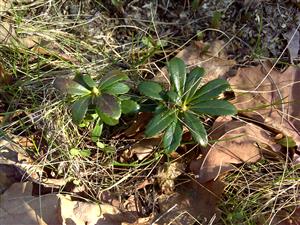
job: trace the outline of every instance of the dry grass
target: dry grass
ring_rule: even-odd
[[[296,221],[292,214],[300,204],[299,195],[300,182],[299,178],[300,174],[299,168],[283,161],[276,162],[265,159],[250,165],[244,165],[229,174],[224,178],[227,185],[220,207],[223,217],[223,222],[226,224],[277,224],[281,221],[286,220]]]
[[[103,194],[112,189],[116,195],[129,196],[135,192],[133,187],[143,178],[152,177],[162,156],[158,153],[146,159],[146,166],[142,162],[128,166],[115,166],[120,151],[129,140],[118,140],[109,135],[111,130],[107,130],[103,142],[112,147],[112,151],[104,151],[91,142],[89,137],[91,126],[84,129],[79,128],[72,123],[70,114],[63,94],[57,92],[52,85],[54,79],[61,76],[72,77],[77,73],[89,74],[97,79],[113,68],[121,69],[127,72],[133,81],[155,73],[165,60],[166,55],[172,54],[183,42],[176,37],[169,38],[167,33],[163,35],[158,35],[157,26],[164,26],[173,24],[157,24],[152,20],[139,22],[133,20],[125,23],[123,19],[110,18],[107,7],[97,1],[90,5],[84,1],[72,16],[67,12],[72,5],[72,1],[34,1],[25,5],[17,5],[4,14],[4,19],[8,21],[15,31],[9,42],[0,44],[0,62],[13,79],[13,83],[1,87],[0,94],[3,99],[0,103],[4,105],[0,115],[6,117],[0,128],[9,136],[33,136],[34,147],[26,149],[29,157],[34,161],[34,167],[27,171],[29,175],[45,171],[37,179],[41,182],[48,178],[63,178],[71,184],[71,189],[64,185],[60,186],[60,191],[73,191],[95,201],[100,201]],[[298,195],[299,191],[299,171],[284,162],[274,162],[266,160],[253,165],[243,165],[224,179],[228,184],[221,207],[223,215],[223,223],[228,224],[255,224],[262,218],[266,221],[273,221],[277,214],[290,215],[299,203]],[[142,37],[151,37],[155,40],[160,39],[168,43],[167,49],[160,48],[153,52],[142,43]],[[72,156],[69,152],[71,148],[88,149],[92,151],[93,157],[82,158]],[[146,193],[142,193],[140,197],[145,202],[152,202],[147,208],[154,208],[155,201]],[[103,14],[96,13],[94,8],[103,10]],[[28,40],[36,47],[28,48]]]

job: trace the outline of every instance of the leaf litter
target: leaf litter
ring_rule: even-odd
[[[297,102],[297,94],[299,79],[299,72],[297,68],[291,67],[282,73],[272,69],[267,63],[261,66],[239,69],[237,74],[229,79],[236,97],[233,101],[236,107],[240,110],[240,114],[247,119],[252,119],[255,123],[240,121],[231,118],[227,119],[221,118],[217,119],[211,129],[210,138],[213,142],[208,148],[202,150],[198,160],[192,162],[190,166],[197,179],[185,181],[181,185],[177,184],[184,170],[181,164],[171,164],[167,169],[160,172],[159,177],[161,189],[165,192],[159,199],[159,205],[161,212],[153,221],[159,224],[173,222],[177,224],[190,224],[205,218],[207,222],[216,218],[218,214],[217,204],[225,186],[220,180],[220,176],[225,172],[234,168],[233,164],[238,164],[254,162],[262,158],[265,152],[278,154],[282,149],[280,145],[275,142],[275,135],[281,133],[285,136],[291,136],[299,146],[299,110]],[[219,41],[208,44],[198,41],[178,52],[177,57],[181,58],[192,68],[197,65],[205,68],[208,79],[222,77],[236,64],[234,60],[228,60],[223,43]],[[125,221],[124,217],[114,218],[114,215],[119,214],[120,210],[110,205],[103,205],[103,209],[98,204],[75,201],[68,197],[60,196],[61,218],[66,224],[74,222],[78,224],[118,224]],[[32,197],[30,193],[30,183],[20,184],[16,183],[1,196],[1,204],[17,192],[21,194],[20,199],[13,199],[12,204],[22,203],[27,206],[22,199],[26,196],[34,202],[39,201],[39,197]],[[160,142],[159,138],[154,141],[145,139],[132,146],[131,153],[135,154],[139,160],[149,156]],[[42,206],[30,205],[30,209],[27,213],[23,211],[11,211],[17,215],[21,215],[26,220],[33,222],[32,217],[43,224],[52,224],[46,216],[35,215],[45,207],[42,202]],[[126,135],[135,138],[143,131],[143,122],[137,124],[125,131]],[[286,36],[296,49],[289,48],[291,60],[296,57],[297,43],[297,33],[293,40],[290,36]],[[153,78],[167,85],[167,70],[163,68],[161,73]],[[39,39],[34,40],[26,39],[24,43],[33,49],[38,43]],[[49,212],[57,208],[57,196],[53,194],[54,198],[49,200],[54,208],[50,208]],[[38,48],[37,53],[47,55],[51,55],[55,53]],[[111,222],[105,223],[104,212],[112,218]],[[263,124],[268,126],[267,130],[259,125]],[[10,35],[6,30],[6,40]],[[89,217],[92,211],[95,217]],[[144,221],[140,223],[149,224]]]

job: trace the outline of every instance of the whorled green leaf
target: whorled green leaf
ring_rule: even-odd
[[[65,92],[72,95],[86,95],[91,93],[92,92],[80,84],[70,79],[60,78],[56,78],[53,85],[54,85],[54,87],[63,92]]]
[[[83,75],[82,78],[85,83],[86,84],[91,88],[98,86],[97,85],[97,83],[88,75]]]
[[[183,60],[180,59],[175,57],[168,62],[168,70],[170,74],[171,85],[175,87],[175,89],[178,93],[179,96],[182,96],[185,85],[186,79],[186,66]]]
[[[176,104],[180,104],[181,100],[181,99],[178,94],[177,92],[170,90],[172,91],[168,91],[167,94],[167,95],[171,102],[175,103]]]
[[[97,142],[101,136],[103,128],[103,124],[100,118],[98,118],[94,125],[94,127],[92,131],[92,136],[91,138],[93,142]]]
[[[183,121],[185,126],[188,128],[192,135],[193,139],[197,142],[202,146],[206,146],[208,142],[207,134],[205,129],[200,119],[195,115],[191,112],[187,111],[184,113]]]
[[[200,83],[204,74],[204,69],[199,67],[195,67],[187,76],[187,79],[185,85],[184,93],[184,97],[185,101],[189,102],[190,97],[191,98],[191,100],[198,89]]]
[[[227,101],[223,100],[214,99],[212,100],[197,102],[196,104],[192,104],[191,102],[191,107],[190,105],[189,109],[196,113],[209,115],[213,116],[224,115],[233,115],[237,113],[237,110],[234,105],[233,105]]]
[[[112,71],[105,76],[100,80],[99,88],[102,90],[107,88],[112,85],[121,81],[128,80],[128,76],[122,72],[120,71],[115,71],[117,70],[113,71]]]
[[[103,117],[100,115],[104,114],[108,117],[113,118],[111,119],[117,120],[120,118],[121,114],[121,108],[119,100],[114,96],[109,94],[104,93],[104,94],[101,95],[96,97],[94,102],[95,102],[96,111],[97,111],[101,118]]]
[[[106,114],[105,114],[100,111],[98,113],[101,119],[104,123],[108,125],[113,126],[117,125],[119,123],[119,119],[115,119],[111,117]]]
[[[231,86],[229,84],[226,80],[220,79],[216,79],[207,83],[203,86],[197,91],[196,92],[193,98],[193,101],[200,101],[209,100],[217,97],[227,89]]]
[[[87,96],[80,98],[76,100],[73,104],[71,108],[72,119],[74,123],[78,124],[82,121],[85,116],[86,112],[87,112],[90,101],[90,96]]]
[[[161,96],[161,91],[162,93],[163,89],[161,85],[155,82],[151,81],[144,81],[139,84],[138,89],[141,94],[153,99],[159,100],[163,100]]]
[[[121,109],[122,113],[126,114],[136,112],[140,109],[140,107],[138,103],[132,100],[128,99],[129,100],[123,100],[121,103]]]
[[[119,83],[116,83],[104,89],[102,89],[102,92],[105,93],[113,95],[119,95],[127,93],[130,89],[129,86],[123,83],[117,82]]]
[[[174,120],[176,121],[172,122],[166,130],[163,139],[163,145],[165,152],[166,153],[168,154],[176,150],[180,145],[183,133],[183,129],[181,123],[180,124],[179,120]]]
[[[176,120],[176,112],[173,110],[167,110],[169,111],[164,111],[157,114],[153,117],[147,125],[146,127],[145,134],[147,137],[151,137],[155,135],[160,133],[166,129],[170,124]]]

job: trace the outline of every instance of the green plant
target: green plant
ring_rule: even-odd
[[[130,90],[129,86],[124,81],[128,80],[128,76],[119,71],[113,71],[100,79],[99,83],[95,82],[89,75],[77,75],[74,80],[61,78],[57,78],[54,83],[54,85],[58,90],[64,91],[71,96],[71,102],[73,102],[71,109],[72,118],[73,122],[80,126],[85,126],[93,121],[92,140],[96,142],[101,135],[104,123],[110,126],[113,126],[119,123],[119,119],[122,113],[126,114],[137,111],[139,109],[139,105],[128,97],[124,95]]]
[[[158,102],[158,106],[155,108],[154,116],[147,125],[146,128],[145,135],[149,137],[153,136],[164,131],[163,142],[163,146],[166,153],[170,153],[178,148],[181,142],[184,127],[188,128],[194,140],[203,146],[207,145],[208,141],[206,130],[200,118],[204,118],[208,115],[212,116],[225,115],[232,115],[237,113],[236,109],[232,104],[225,100],[218,99],[220,94],[222,93],[230,87],[229,83],[225,80],[221,79],[216,79],[209,82],[199,88],[201,80],[204,74],[204,69],[197,67],[195,68],[187,74],[185,62],[178,58],[174,58],[168,62],[168,68],[170,76],[170,81],[171,85],[170,90],[163,90],[163,87],[158,83],[151,81],[143,81],[139,86],[140,93]]]

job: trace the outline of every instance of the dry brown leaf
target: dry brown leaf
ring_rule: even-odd
[[[178,53],[175,57],[181,58],[191,69],[196,66],[203,67],[205,70],[205,76],[203,81],[206,82],[225,75],[229,70],[233,66],[237,63],[233,60],[228,60],[227,54],[226,54],[224,46],[225,46],[224,42],[220,41],[216,41],[209,44],[200,41],[196,41],[191,43],[191,45],[185,48]],[[168,84],[168,74],[167,69],[168,68],[164,67],[159,74],[154,77],[153,80],[160,82],[164,84]]]
[[[243,114],[276,130],[280,133],[282,133],[287,136],[291,136],[298,145],[300,144],[300,102],[298,94],[300,90],[300,70],[296,67],[291,66],[282,73],[276,70],[271,70],[271,65],[259,65],[261,66],[246,68],[240,68],[235,76],[229,79],[229,81],[236,94],[236,99],[234,103],[238,110],[244,110]]]
[[[204,157],[192,162],[190,166],[192,171],[199,176],[199,182],[204,183],[214,179],[223,173],[234,168],[231,164],[233,163],[256,162],[261,158],[261,149],[266,147],[275,152],[280,151],[281,146],[276,144],[267,132],[261,128],[255,125],[238,121],[224,121],[224,118],[220,117],[216,121],[213,127],[214,129],[210,135],[213,140],[219,140],[204,150]]]
[[[152,118],[153,114],[148,112],[142,112],[138,113],[137,117],[133,122],[130,127],[125,130],[123,134],[127,137],[130,137],[135,136],[144,129],[147,124],[150,120]]]
[[[0,86],[2,85],[6,85],[11,83],[12,81],[12,76],[6,72],[1,64],[0,65]]]
[[[153,224],[157,224],[162,225],[162,224],[183,225],[191,225],[200,222],[201,224],[208,224],[208,220],[209,221],[217,222],[219,216],[219,212],[217,210],[217,204],[220,197],[224,189],[224,185],[221,181],[217,180],[213,182],[208,182],[204,184],[201,184],[195,181],[190,181],[186,183],[181,184],[176,188],[176,192],[172,196],[166,195],[162,195],[159,199],[159,203],[160,209],[162,213],[154,220]],[[205,221],[206,223],[201,223],[201,222]]]
[[[24,38],[20,39],[20,43],[25,47],[28,48],[32,48],[41,44],[42,40],[43,39],[39,36],[35,35],[30,35],[32,36],[28,36]]]
[[[131,223],[135,221],[135,218],[129,216],[131,215],[125,213],[121,213],[117,208],[111,205],[107,204],[100,204],[84,202],[76,201],[72,201],[70,196],[59,195],[60,201],[59,207],[61,211],[60,215],[61,223],[64,225],[119,225],[123,222],[127,222]]]
[[[139,160],[142,160],[152,153],[155,149],[160,143],[161,142],[161,138],[152,138],[148,139],[144,139],[138,142],[132,146],[130,150],[132,154],[135,154]]]
[[[0,202],[0,225],[10,225],[14,224],[23,225],[55,225],[59,224],[57,212],[58,200],[57,196],[52,194],[48,195],[44,195],[39,197],[32,196],[32,184],[28,182],[24,183],[16,183],[11,186],[1,197]]]
[[[2,21],[4,22],[0,22],[0,43],[4,44],[8,44],[11,43],[16,34],[15,35],[15,30],[13,26],[10,23],[6,22]]]

